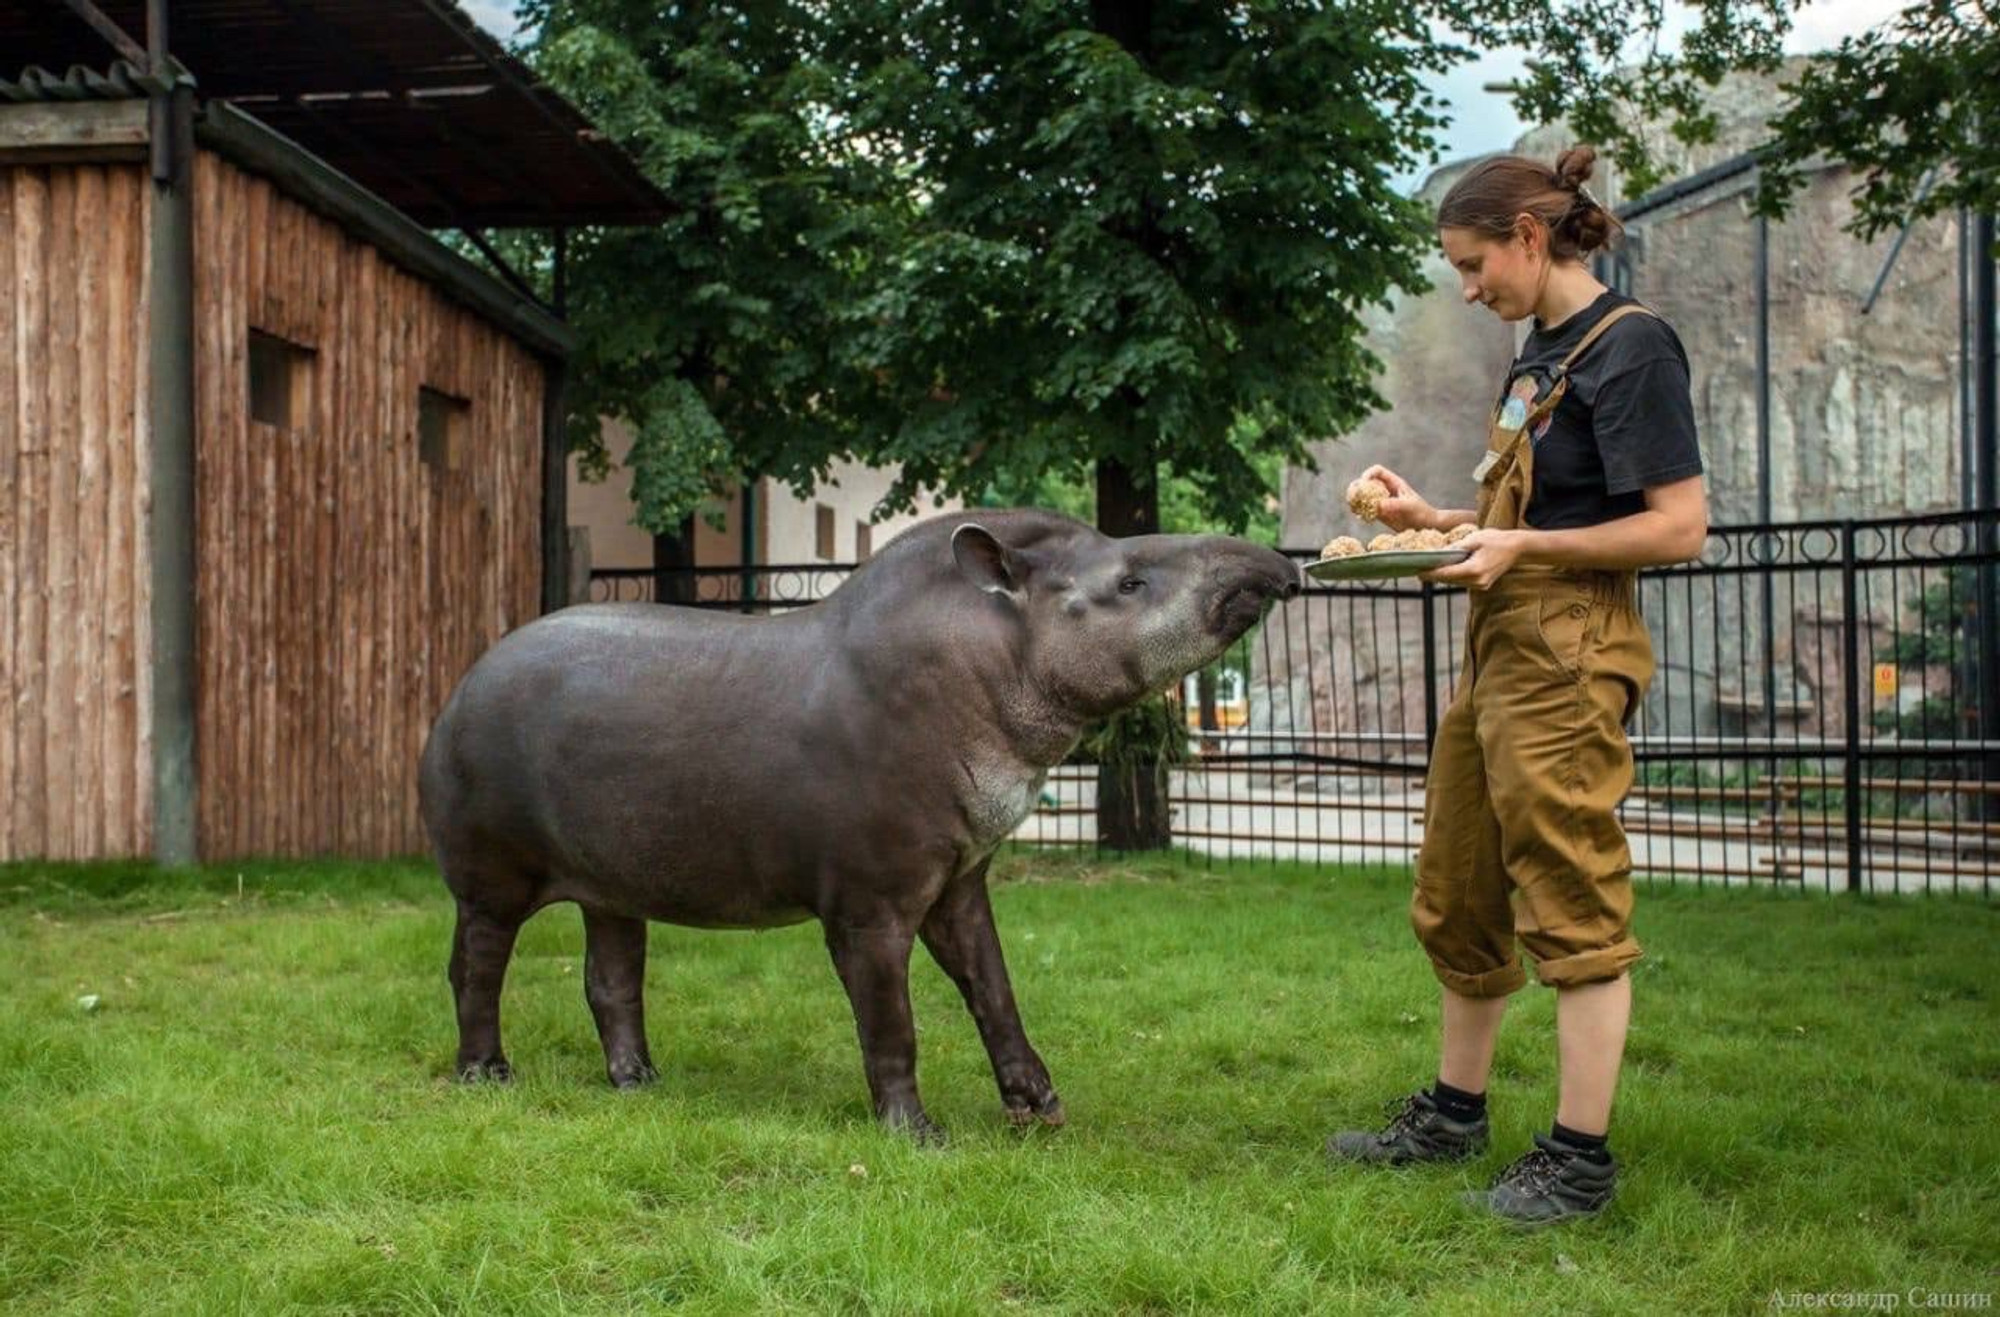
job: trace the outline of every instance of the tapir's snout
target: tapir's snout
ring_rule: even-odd
[[[1301,568],[1293,560],[1274,550],[1239,540],[1224,540],[1214,577],[1217,587],[1210,617],[1212,629],[1232,641],[1258,623],[1271,601],[1296,597],[1302,590]]]

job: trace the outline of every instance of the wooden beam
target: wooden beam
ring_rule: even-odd
[[[0,164],[94,163],[144,160],[149,139],[147,101],[129,100],[46,102],[0,105]]]
[[[89,0],[62,0],[67,7],[102,37],[127,61],[139,68],[148,67],[147,51]]]
[[[196,862],[201,842],[198,832],[195,711],[197,702],[195,480],[193,153],[191,147],[192,90],[183,86],[165,99],[155,118],[174,140],[156,163],[168,164],[168,177],[154,180],[150,210],[147,351],[149,374],[148,402],[152,652],[153,854],[160,863],[176,867]]]
[[[541,518],[542,552],[541,611],[546,614],[567,606],[569,577],[567,503],[567,487],[569,447],[566,426],[567,364],[562,360],[551,358],[544,360],[543,435]]]
[[[274,180],[290,195],[348,229],[396,262],[539,352],[566,358],[575,348],[575,333],[535,302],[519,295],[475,264],[441,244],[422,226],[297,144],[227,103],[208,101],[196,130],[200,142],[249,170]]]

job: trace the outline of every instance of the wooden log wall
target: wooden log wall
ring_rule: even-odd
[[[0,166],[0,860],[33,857],[60,859],[145,855],[151,850],[151,772],[147,510],[145,236],[150,187],[139,165]]]
[[[539,612],[542,364],[521,345],[262,180],[204,150],[195,172],[198,609],[197,747],[201,851],[205,860],[255,855],[401,855],[427,850],[417,814],[416,767],[427,729],[458,677],[500,636]],[[304,349],[307,392],[293,425],[271,426],[250,418],[248,343],[253,328]],[[419,459],[417,426],[419,389],[430,388],[470,403],[457,470],[439,470]]]

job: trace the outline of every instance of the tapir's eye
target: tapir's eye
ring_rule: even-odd
[[[1146,583],[1143,578],[1135,577],[1127,577],[1121,581],[1118,587],[1120,593],[1127,595],[1135,594],[1144,589]]]

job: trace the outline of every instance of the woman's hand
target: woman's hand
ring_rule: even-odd
[[[1470,551],[1470,557],[1461,562],[1442,567],[1423,575],[1423,579],[1439,584],[1460,585],[1479,590],[1488,589],[1518,562],[1526,548],[1531,531],[1490,528],[1475,531],[1454,546]]]
[[[1393,531],[1412,529],[1440,529],[1437,510],[1430,504],[1404,479],[1384,466],[1377,464],[1369,467],[1361,478],[1376,480],[1388,490],[1389,497],[1381,502],[1378,513],[1379,519]]]

